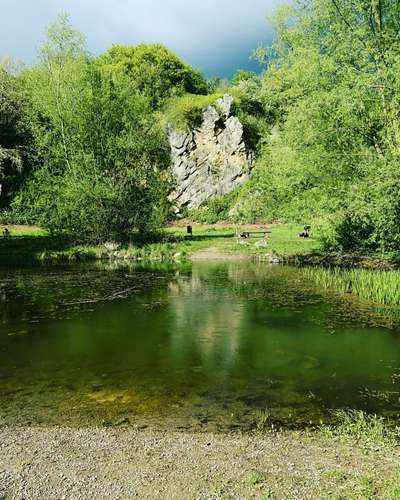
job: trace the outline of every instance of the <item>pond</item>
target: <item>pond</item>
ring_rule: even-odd
[[[0,270],[0,424],[63,424],[76,426],[129,424],[161,428],[211,430],[252,429],[264,415],[274,425],[296,428],[332,421],[334,409],[343,408],[361,409],[396,418],[400,409],[400,315],[397,308],[381,308],[346,295],[319,290],[298,268],[245,262],[197,262],[176,267],[162,266],[145,267],[106,263],[86,265],[52,266]]]

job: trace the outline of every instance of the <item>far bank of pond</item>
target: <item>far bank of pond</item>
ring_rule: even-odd
[[[245,260],[256,262],[293,265],[304,268],[307,278],[314,280],[319,287],[342,293],[350,293],[370,301],[384,305],[400,305],[399,260],[394,258],[370,257],[351,255],[325,254],[322,250],[318,235],[305,238],[298,237],[301,226],[290,224],[277,224],[266,226],[227,226],[218,224],[209,226],[205,225],[195,225],[191,236],[186,235],[186,225],[168,227],[164,232],[154,236],[151,243],[142,242],[126,245],[109,242],[97,246],[77,245],[67,240],[53,237],[39,228],[27,226],[8,226],[10,237],[0,240],[0,267],[27,265],[38,263],[49,265],[68,263],[103,261],[138,263],[151,263],[160,262],[172,265],[193,261],[226,261]],[[250,238],[242,238],[237,236],[245,233],[250,234]],[[268,231],[266,237],[260,231]]]

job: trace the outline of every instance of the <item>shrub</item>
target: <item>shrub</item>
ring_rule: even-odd
[[[185,94],[185,95],[169,99],[162,110],[161,115],[161,120],[164,125],[172,125],[174,128],[182,130],[191,129],[200,125],[202,120],[202,111],[208,106],[214,105],[216,100],[222,97],[222,94],[201,95]]]
[[[229,219],[230,215],[229,213],[236,200],[238,195],[238,191],[232,191],[232,192],[220,197],[216,197],[208,201],[206,205],[194,210],[189,211],[188,218],[197,222],[210,224]]]
[[[136,46],[129,46],[115,45],[98,58],[98,64],[112,74],[124,73],[130,79],[137,91],[150,98],[152,105],[156,107],[164,100],[169,97],[187,92],[194,94],[208,94],[207,82],[199,71],[186,64],[162,44],[140,44]]]

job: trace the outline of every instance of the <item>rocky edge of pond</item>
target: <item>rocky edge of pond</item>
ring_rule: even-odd
[[[124,426],[115,428],[21,427],[0,427],[0,499],[29,499],[46,498],[69,499],[111,498],[116,499],[143,498],[155,499],[272,498],[292,499],[325,498],[332,494],[337,498],[364,498],[372,492],[367,489],[372,487],[374,498],[383,498],[393,485],[392,481],[400,464],[398,448],[387,449],[384,445],[363,446],[356,443],[330,439],[322,435],[290,432],[244,433],[221,434],[184,432],[163,432]]]

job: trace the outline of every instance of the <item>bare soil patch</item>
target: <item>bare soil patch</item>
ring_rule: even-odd
[[[200,261],[217,260],[228,261],[245,260],[249,258],[248,254],[237,252],[228,252],[218,248],[219,247],[211,247],[195,252],[189,257],[193,261]]]

